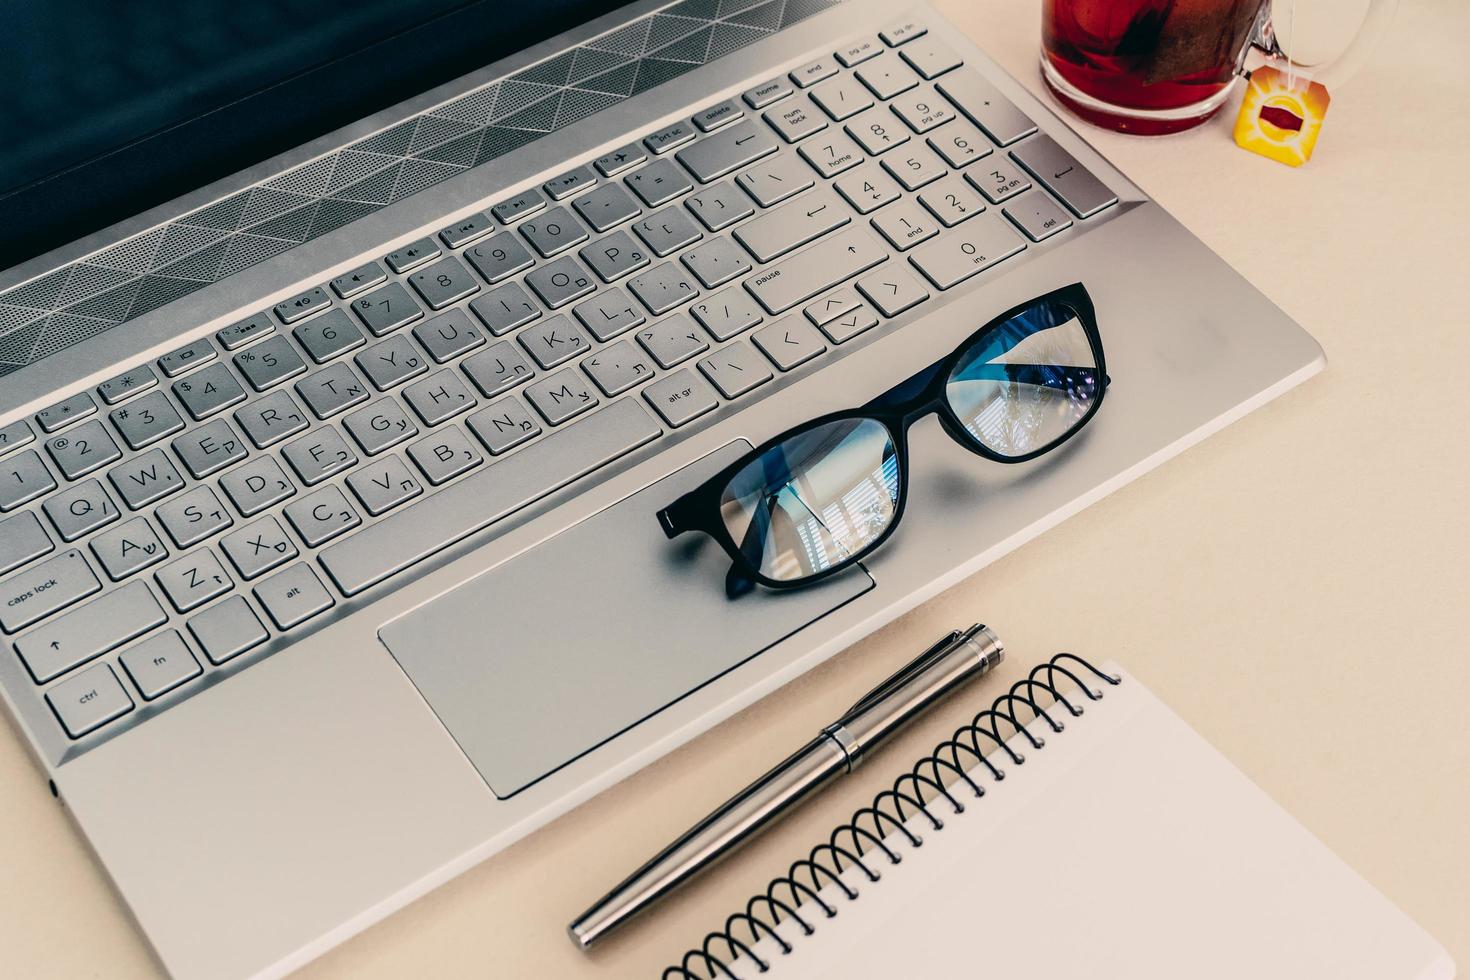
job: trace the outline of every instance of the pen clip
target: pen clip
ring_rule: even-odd
[[[884,699],[890,693],[930,667],[936,660],[947,652],[965,634],[957,629],[947,635],[882,681],[860,699],[834,724],[841,725]]]

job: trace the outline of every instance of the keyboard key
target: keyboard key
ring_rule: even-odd
[[[154,577],[174,607],[180,612],[186,612],[231,589],[233,582],[211,550],[200,549],[158,569]]]
[[[270,636],[244,598],[235,595],[211,607],[188,621],[189,630],[210,661],[217,666],[265,642]]]
[[[56,466],[68,480],[76,480],[97,469],[120,458],[122,454],[104,428],[100,420],[90,420],[64,434],[47,440],[46,447]]]
[[[535,261],[518,238],[510,234],[496,236],[468,250],[465,254],[469,261],[489,284],[494,285],[523,270],[531,267]]]
[[[335,474],[356,464],[357,458],[335,427],[323,427],[308,435],[285,445],[282,454],[305,486],[311,486],[322,481]]]
[[[538,190],[528,189],[510,199],[494,205],[491,209],[493,216],[504,224],[508,224],[525,217],[538,212],[546,207],[546,200]]]
[[[438,257],[442,254],[438,246],[429,238],[421,238],[390,253],[384,258],[393,272],[401,274]]]
[[[689,197],[684,204],[710,232],[718,231],[754,213],[754,209],[749,199],[737,191],[729,181],[721,181]]]
[[[1113,192],[1048,135],[1042,134],[1011,151],[1011,157],[1034,176],[1040,183],[1054,194],[1079,218],[1086,218],[1116,203],[1118,199]]]
[[[419,295],[431,309],[438,310],[475,293],[480,288],[467,269],[455,258],[449,257],[422,268],[409,276],[409,281]]]
[[[742,99],[753,109],[759,110],[789,96],[793,91],[792,87],[783,79],[777,78],[761,84],[745,91],[742,95]]]
[[[790,371],[825,352],[827,348],[820,335],[806,320],[795,316],[788,316],[754,333],[752,339],[756,346],[782,371]]]
[[[306,371],[306,364],[285,337],[277,336],[236,354],[234,360],[237,368],[255,391],[262,392]]]
[[[470,303],[470,308],[493,335],[500,336],[541,316],[541,310],[532,302],[521,283],[506,283]]]
[[[150,367],[146,365],[142,365],[115,376],[99,385],[96,391],[106,405],[114,405],[126,398],[150,389],[158,385],[158,379]]]
[[[294,494],[297,490],[273,456],[260,456],[220,477],[219,484],[242,515],[247,518]]]
[[[520,227],[521,233],[543,258],[550,258],[588,240],[588,234],[564,206],[551,209],[544,214],[524,222]]]
[[[877,98],[887,100],[919,84],[919,79],[915,72],[900,60],[896,53],[886,52],[866,62],[855,70],[856,76]]]
[[[931,85],[923,85],[893,99],[891,107],[915,133],[925,133],[955,119],[956,115],[949,102],[937,94]]]
[[[444,363],[466,352],[484,345],[486,341],[484,333],[472,323],[463,309],[453,309],[415,326],[412,331],[413,335],[437,363]]]
[[[251,402],[234,413],[236,421],[249,439],[258,448],[264,449],[307,428],[309,424],[307,417],[298,407],[286,391],[277,391],[263,398]]]
[[[813,186],[815,180],[810,168],[792,154],[782,154],[755,166],[737,176],[736,181],[761,207],[771,207]]]
[[[668,369],[710,349],[708,340],[688,318],[681,315],[658,321],[638,333],[639,342],[662,368]]]
[[[166,621],[167,616],[144,582],[136,581],[75,609],[16,640],[15,647],[25,665],[38,683],[44,683],[134,639]]]
[[[647,359],[627,341],[623,340],[609,346],[583,361],[581,366],[606,396],[613,397],[653,377],[653,370]]]
[[[398,456],[388,456],[351,475],[347,480],[349,486],[367,511],[376,516],[423,493],[422,485]]]
[[[182,489],[185,483],[168,457],[160,447],[126,461],[108,472],[108,478],[127,506],[134,511]]]
[[[172,391],[195,421],[202,421],[246,399],[246,393],[224,364],[216,363],[174,383]]]
[[[224,420],[218,419],[173,440],[172,446],[186,467],[196,479],[202,479],[245,458],[248,454],[243,444]]]
[[[543,184],[543,191],[555,201],[564,200],[595,185],[598,179],[589,166],[582,165],[556,177]]]
[[[481,464],[484,458],[457,427],[450,426],[423,440],[408,446],[408,453],[432,485],[439,485]]]
[[[768,262],[851,222],[851,215],[829,188],[823,187],[764,214],[737,228],[734,233],[737,240],[760,262]]]
[[[325,290],[319,287],[313,287],[292,298],[277,304],[274,308],[275,315],[285,324],[291,324],[329,305],[332,301]]]
[[[681,267],[677,263],[665,262],[629,280],[629,288],[654,315],[662,314],[690,300],[698,294]]]
[[[645,322],[645,317],[621,288],[612,287],[573,308],[574,314],[597,340],[605,342]]]
[[[647,154],[639,144],[635,143],[624,146],[607,154],[594,161],[594,165],[604,177],[613,177],[647,160]]]
[[[1074,224],[1071,216],[1041,191],[1031,191],[1016,198],[1003,208],[1003,213],[1034,242],[1039,242]]]
[[[113,410],[110,414],[111,421],[130,449],[139,450],[183,429],[185,423],[162,392],[153,392],[126,406]]]
[[[984,211],[985,204],[968,183],[958,174],[951,174],[925,188],[919,195],[919,202],[948,228]]]
[[[298,550],[274,516],[268,516],[222,538],[220,545],[241,576],[247,579],[254,578],[297,556]]]
[[[267,314],[262,312],[218,331],[215,336],[218,343],[228,351],[233,351],[252,341],[268,336],[276,331],[275,323]]]
[[[483,396],[491,397],[532,378],[533,372],[523,355],[509,342],[501,342],[465,360],[460,365]]]
[[[369,262],[331,280],[331,286],[340,298],[347,299],[386,281],[387,275],[376,262]]]
[[[0,582],[0,629],[7,633],[13,633],[101,590],[102,585],[79,550],[71,549]]]
[[[841,315],[822,325],[820,329],[834,344],[841,344],[876,326],[879,322],[877,316],[865,306],[860,306]]]
[[[926,79],[933,79],[963,64],[963,60],[948,45],[931,35],[905,46],[900,54],[904,61],[917,71]]]
[[[870,161],[835,181],[836,190],[861,214],[867,214],[898,199],[902,192],[898,185],[877,162]]]
[[[63,541],[71,542],[96,529],[107,525],[119,519],[120,513],[98,480],[93,479],[50,497],[43,503],[43,508]],[[9,525],[7,520],[0,527]]]
[[[771,369],[750,344],[744,341],[738,341],[697,362],[700,370],[726,398],[733,399],[770,380],[773,376]]]
[[[828,126],[825,116],[816,109],[809,96],[802,94],[791,100],[781,103],[765,112],[763,117],[781,136],[788,143],[794,143]]]
[[[695,138],[695,132],[689,124],[680,122],[645,137],[644,144],[650,151],[656,154],[661,154],[669,151]]]
[[[803,143],[799,151],[801,156],[825,178],[831,178],[864,162],[863,150],[848,136],[839,129]]]
[[[30,501],[55,488],[57,484],[38,454],[32,450],[9,459],[0,470],[0,512],[9,511]]]
[[[217,352],[207,339],[201,339],[158,358],[157,364],[166,377],[173,378],[197,366],[210,362],[217,358]]]
[[[471,408],[476,404],[476,400],[457,373],[449,369],[444,369],[403,389],[404,398],[427,426],[434,426]]]
[[[812,247],[785,260],[779,265],[761,271],[746,279],[744,285],[770,314],[782,313],[851,278],[885,261],[890,252],[878,243],[871,233],[861,228],[846,228],[822,240]]]
[[[978,126],[998,145],[1006,146],[1036,131],[1035,123],[1003,95],[987,80],[974,71],[967,70],[952,73],[936,81],[936,87],[946,97],[972,122]]]
[[[882,107],[877,107],[854,117],[845,124],[845,129],[869,154],[877,155],[909,141],[911,137],[909,131],[893,114]]]
[[[919,248],[910,258],[913,263],[938,289],[947,289],[1025,249],[1024,241],[997,215],[985,214],[945,234],[935,241]]]
[[[361,524],[361,518],[336,485],[329,485],[302,499],[286,506],[284,513],[308,547],[316,547]]]
[[[722,285],[753,268],[750,261],[728,238],[717,238],[707,243],[689,250],[680,258],[688,269],[693,272],[705,287],[714,288]]]
[[[906,190],[914,191],[942,177],[946,172],[942,162],[933,151],[922,145],[915,145],[883,158],[882,165]]]
[[[815,326],[821,326],[859,306],[863,302],[853,287],[844,287],[832,292],[806,307],[803,312],[807,319]]]
[[[27,512],[0,520],[0,576],[54,550],[54,546],[36,514]]]
[[[170,630],[143,641],[119,656],[120,664],[131,678],[145,700],[153,700],[201,674],[203,670],[177,631]]]
[[[869,92],[850,75],[844,75],[825,82],[813,89],[811,95],[814,101],[834,120],[841,121],[873,106],[874,102]]]
[[[882,40],[891,47],[896,47],[923,36],[927,33],[927,28],[912,20],[903,20],[880,32]]]
[[[334,601],[309,564],[298,563],[257,584],[252,591],[278,629],[289,629],[334,606]]]
[[[939,234],[939,224],[930,214],[922,209],[913,200],[905,200],[886,209],[871,220],[873,225],[897,250],[905,250]]]
[[[596,395],[586,380],[572,370],[563,370],[528,387],[525,394],[532,404],[550,425],[557,425],[593,408],[599,403]]]
[[[1030,188],[1032,184],[1015,165],[998,157],[982,169],[978,168],[965,173],[966,179],[982,193],[991,204],[999,204]]]
[[[926,141],[944,160],[949,167],[959,169],[992,153],[993,149],[987,137],[970,123],[961,120],[944,127],[928,136]]]
[[[466,421],[468,426],[480,439],[492,455],[499,455],[529,440],[543,431],[518,398],[507,397],[472,415]]]
[[[310,410],[320,419],[326,419],[368,399],[368,389],[345,362],[337,362],[296,383],[295,389]],[[404,338],[399,337],[357,355],[360,364],[364,358],[375,364],[382,364],[383,348],[396,343],[408,344]],[[415,359],[422,365],[422,359],[414,352],[404,360]]]
[[[800,87],[808,87],[837,73],[838,66],[835,60],[824,57],[808,63],[790,72],[790,78]]]
[[[690,422],[718,407],[718,400],[713,390],[703,378],[686,369],[682,369],[654,383],[642,392],[648,402],[671,427],[677,428]]]
[[[133,709],[134,703],[117,678],[110,665],[104,663],[95,666],[57,685],[45,694],[47,700],[67,734],[75,740],[128,713]]]
[[[90,543],[91,549],[106,573],[115,581],[119,581],[168,557],[167,550],[146,519],[137,517],[118,527],[93,538]]]
[[[877,55],[883,51],[878,39],[869,37],[849,44],[836,52],[836,58],[845,67],[852,67]]]
[[[744,111],[737,100],[731,99],[701,111],[695,114],[692,120],[697,128],[707,133],[736,121],[744,115]]]
[[[366,454],[375,455],[418,434],[418,429],[396,400],[390,397],[380,399],[344,417],[343,425]]]
[[[322,364],[346,352],[364,345],[365,339],[359,329],[342,309],[333,309],[296,327],[293,332],[297,340],[316,363]]]
[[[88,392],[80,392],[35,414],[35,420],[44,433],[52,433],[66,425],[94,414],[97,410],[96,404]]]
[[[466,216],[451,226],[440,231],[439,236],[442,242],[451,249],[459,248],[492,233],[494,229],[493,220],[484,212]]]
[[[624,231],[617,231],[580,250],[578,254],[604,282],[612,282],[648,265],[652,261],[645,250]]]
[[[180,549],[187,548],[233,525],[234,520],[209,486],[203,485],[193,488],[181,496],[173,499],[157,508],[154,515]]]
[[[572,207],[596,232],[601,233],[640,214],[642,210],[620,183],[610,183],[596,189],[574,201]]]
[[[527,274],[524,280],[549,309],[556,309],[592,292],[595,287],[590,277],[571,256],[563,256]]]
[[[690,311],[699,322],[717,341],[724,341],[752,327],[763,319],[761,311],[753,298],[742,288],[732,287],[692,305]]]
[[[521,332],[517,339],[542,369],[549,369],[589,350],[591,345],[585,334],[564,315],[558,314]]]
[[[625,177],[626,183],[648,207],[659,207],[693,188],[693,184],[687,174],[672,161],[667,159],[657,159]]]
[[[685,210],[675,205],[656,212],[634,226],[634,230],[655,255],[664,257],[703,237],[699,229]]]
[[[350,596],[436,553],[490,524],[657,438],[662,431],[633,399],[621,399],[560,431],[551,433],[484,470],[428,498],[415,502],[323,551],[318,559],[341,591]]]
[[[0,456],[35,440],[35,435],[29,424],[24,420],[20,420],[0,428]]]
[[[399,283],[391,283],[354,301],[351,306],[365,326],[376,336],[381,337],[394,330],[423,317],[423,311]]]
[[[678,151],[676,156],[694,175],[702,183],[709,183],[776,151],[780,146],[765,127],[758,127],[756,122],[745,119]]]

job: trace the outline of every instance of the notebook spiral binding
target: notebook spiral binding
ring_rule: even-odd
[[[1071,653],[1060,653],[1036,667],[900,777],[845,823],[836,828],[827,842],[814,847],[807,857],[794,862],[786,874],[773,880],[765,891],[751,898],[743,911],[730,915],[722,928],[709,933],[700,947],[689,950],[678,964],[666,968],[661,980],[708,980],[719,977],[740,980],[725,961],[745,957],[763,974],[771,968],[752,948],[764,937],[774,940],[784,955],[794,947],[775,930],[785,914],[798,924],[805,936],[816,931],[798,909],[810,900],[827,919],[838,915],[838,909],[818,894],[825,883],[835,884],[846,901],[856,901],[860,894],[842,879],[844,858],[872,883],[882,876],[864,861],[880,851],[891,865],[903,860],[886,842],[890,834],[898,831],[916,849],[925,842],[905,824],[910,816],[921,812],[934,832],[944,829],[944,821],[931,809],[942,796],[956,815],[965,812],[965,805],[952,791],[962,782],[980,799],[986,792],[961,766],[961,753],[984,766],[998,783],[1006,777],[980,748],[985,738],[1019,767],[1026,757],[1012,748],[1001,734],[1002,721],[1040,752],[1046,740],[1032,733],[1016,715],[1021,704],[1032,709],[1031,723],[1041,719],[1054,734],[1065,729],[1036,699],[1049,692],[1053,700],[1049,708],[1061,706],[1074,717],[1083,714],[1083,707],[1069,700],[1057,675],[1066,679],[1091,702],[1102,699],[1103,691],[1092,689],[1067,666],[1069,662],[1112,686],[1121,683],[1121,678],[1103,672],[1088,661]],[[941,770],[954,776],[946,786]],[[702,963],[702,973],[693,972]]]

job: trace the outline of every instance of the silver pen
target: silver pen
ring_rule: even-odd
[[[989,628],[978,624],[962,632],[955,630],[873,689],[805,746],[710,814],[631,875],[569,925],[569,933],[578,947],[585,948],[737,847],[838,775],[850,773],[877,744],[968,680],[983,675],[1003,660],[1003,644]]]

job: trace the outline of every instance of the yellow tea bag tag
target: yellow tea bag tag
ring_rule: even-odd
[[[1234,139],[1240,147],[1291,166],[1300,166],[1311,158],[1331,98],[1323,84],[1307,79],[1299,72],[1288,73],[1271,66],[1263,66],[1253,71],[1234,127]]]

